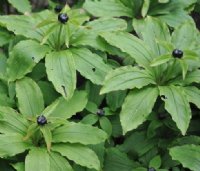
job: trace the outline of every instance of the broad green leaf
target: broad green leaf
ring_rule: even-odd
[[[23,115],[21,115],[11,108],[5,107],[0,107],[0,116],[2,116],[2,118],[0,118],[0,120],[4,123],[0,123],[3,124],[3,127],[11,128],[9,129],[12,133],[16,133],[17,132],[23,135],[25,135],[29,124],[26,119],[21,116]],[[0,129],[1,131],[1,127]],[[2,129],[3,131],[3,128]]]
[[[200,70],[198,69],[191,72],[188,72],[185,79],[183,80],[182,76],[177,78],[172,81],[173,84],[190,85],[192,83],[200,83],[200,79],[199,74],[200,76]]]
[[[140,90],[136,89],[130,92],[126,98],[123,105],[122,104],[122,109],[120,115],[120,119],[122,126],[124,135],[127,132],[132,130],[135,129],[146,120],[148,116],[151,112],[158,95],[158,89],[149,87],[150,88],[144,88]]]
[[[142,11],[141,14],[142,12],[142,17],[146,17],[147,14],[150,6],[150,0],[144,0],[143,7],[142,6]]]
[[[115,69],[117,70],[112,71],[107,75],[105,79],[103,88],[102,88],[100,93],[103,94],[111,91],[122,90],[137,88],[139,88],[139,89],[149,84],[155,84],[154,77],[147,72],[147,71],[140,69],[136,67],[128,66],[124,66],[126,67],[122,67]]]
[[[17,134],[13,134],[5,135],[1,134],[0,137],[0,156],[2,157],[15,156],[15,155],[23,152],[31,147],[30,143],[23,141],[23,137],[22,136]]]
[[[89,30],[88,31],[88,33],[94,33],[98,34],[99,33],[104,32],[119,31],[126,30],[127,26],[127,24],[124,20],[117,18],[100,18],[89,22],[85,25],[85,29]]]
[[[91,144],[97,144],[105,141],[107,137],[106,133],[103,131],[95,127],[92,127],[92,126],[79,123],[66,123],[66,124],[58,128],[53,131],[53,142],[68,142],[72,143]]]
[[[166,55],[162,55],[156,58],[151,62],[151,66],[153,67],[166,63],[171,60],[173,59],[171,55],[167,54]]]
[[[74,60],[72,55],[71,52],[67,51],[62,51],[58,52],[53,52],[47,55],[46,58],[46,63],[45,63],[47,71],[48,78],[53,84],[55,88],[64,98],[69,99],[73,96],[74,91],[76,87],[76,70]]]
[[[95,84],[99,84],[101,85],[106,75],[110,70],[111,72],[111,67],[107,65],[104,63],[102,58],[96,54],[95,54],[88,50],[83,48],[79,49],[75,49],[69,50],[72,52],[73,58],[74,58],[77,70],[85,77],[90,80]]]
[[[131,135],[126,138],[123,144],[118,147],[119,150],[125,153],[129,153],[129,152],[133,154],[137,154],[137,156],[142,157],[140,156],[145,156],[145,154],[158,144],[157,139],[151,139],[147,138],[147,132],[136,131],[131,134]],[[148,162],[147,164],[149,164]]]
[[[19,35],[23,36],[27,38],[35,39],[41,41],[43,36],[44,32],[46,32],[46,27],[42,29],[37,29],[36,31],[36,25],[45,19],[46,19],[47,16],[51,16],[53,13],[47,10],[46,10],[39,13],[34,13],[27,15],[8,15],[0,16],[0,25],[7,28],[9,31],[13,32],[17,35]]]
[[[25,171],[25,164],[22,162],[18,162],[20,163],[12,164],[12,167],[17,171]]]
[[[12,40],[12,35],[8,32],[0,28],[0,47],[5,45],[9,43],[10,40]]]
[[[93,168],[97,170],[101,169],[100,168],[100,163],[98,158],[94,151],[93,151],[89,148],[85,146],[78,144],[57,144],[59,145],[54,145],[52,148],[52,150],[58,152],[63,156],[67,157],[68,159],[73,161],[78,164],[82,166],[84,166],[88,168]]]
[[[93,114],[89,114],[85,116],[81,121],[81,123],[86,124],[92,125],[96,123],[98,120],[99,119],[97,115]]]
[[[40,129],[43,135],[47,148],[48,151],[50,151],[52,142],[52,134],[50,128],[47,126],[43,126],[45,127],[41,127]]]
[[[20,79],[24,77],[27,73],[31,72],[33,68],[45,55],[49,50],[50,49],[46,46],[43,46],[36,42],[37,41],[29,40],[23,40],[25,41],[20,41],[13,49],[11,52],[7,62],[8,64],[7,70],[8,74],[8,80],[11,81],[15,81],[16,79]]]
[[[195,40],[195,39],[197,36],[197,32],[196,28],[194,24],[190,22],[186,22],[186,23],[181,25],[173,32],[172,37],[172,43],[174,44],[175,48],[183,50],[185,50],[189,49],[194,46]]]
[[[184,87],[184,90],[187,96],[189,102],[193,103],[194,104],[199,108],[200,108],[200,99],[199,101],[200,97],[200,90],[198,88],[191,86],[187,86],[189,87]]]
[[[174,147],[170,149],[170,155],[171,155],[173,160],[177,160],[185,167],[191,170],[195,171],[199,171],[200,165],[200,160],[199,162],[200,154],[200,146],[192,145],[183,145],[185,146],[180,146]]]
[[[106,95],[106,101],[109,107],[112,111],[116,111],[119,107],[120,108],[125,98],[127,91],[114,91],[116,92],[111,92]]]
[[[101,117],[99,120],[101,128],[110,136],[111,136],[112,132],[112,125],[110,121],[107,117]]]
[[[20,1],[20,4],[18,0],[8,0],[9,3],[20,12],[23,13],[27,12],[31,12],[31,5],[29,1],[30,0],[24,0]]]
[[[49,155],[45,149],[41,148],[35,148],[31,149],[26,157],[25,162],[25,171],[50,171],[50,159]]]
[[[83,7],[90,13],[94,16],[101,17],[118,17],[123,16],[132,17],[133,13],[131,9],[125,6],[124,5],[124,4],[119,1],[115,0],[104,0],[98,1],[86,0]]]
[[[105,171],[132,171],[132,167],[133,168],[135,164],[134,164],[133,160],[129,159],[127,155],[124,153],[123,153],[116,148],[109,148],[106,152],[105,162],[105,166],[104,167]]]
[[[124,32],[114,32],[112,33],[102,33],[101,36],[110,44],[118,48],[123,52],[129,54],[130,56],[131,57],[136,60],[137,63],[141,66],[148,68],[153,58],[153,56],[151,50],[147,47],[143,41],[132,35],[128,33]]]
[[[166,97],[163,99],[165,103],[165,108],[170,114],[175,122],[177,126],[180,130],[183,135],[185,135],[189,125],[191,117],[191,112],[190,108],[189,103],[185,94],[183,90],[179,87],[177,87],[172,85],[170,86],[161,86],[159,87],[160,93],[160,95],[164,95]]]
[[[40,115],[44,108],[44,103],[42,94],[40,89],[38,85],[31,79],[27,77],[26,78],[19,80],[16,83],[16,95],[18,100],[19,108],[20,111],[24,116],[29,117],[33,117],[37,115]]]
[[[154,53],[154,54],[158,56],[162,55],[166,53],[166,50],[163,48],[161,43],[159,42],[171,42],[170,32],[169,31],[168,26],[161,21],[159,19],[148,16],[143,20],[138,20],[134,19],[133,22],[133,26],[137,33],[151,49]]]
[[[65,158],[58,154],[53,152],[51,152],[50,155],[50,171],[73,171],[73,170],[69,163]]]
[[[156,156],[150,161],[149,166],[150,167],[152,167],[156,169],[159,169],[161,165],[161,158],[158,154],[158,156]]]
[[[79,112],[83,110],[87,104],[88,99],[87,98],[87,93],[84,91],[75,91],[75,92],[71,99],[67,100],[62,97],[61,97],[52,104],[53,106],[55,102],[56,103],[57,103],[56,107],[51,111],[47,113],[44,110],[44,115],[50,117],[63,118],[67,119]]]
[[[39,86],[42,92],[44,98],[45,106],[48,106],[49,105],[59,97],[59,95],[56,91],[51,83],[46,81],[38,81],[37,83]]]

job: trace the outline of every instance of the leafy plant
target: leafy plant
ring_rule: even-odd
[[[2,0],[0,10],[0,43],[0,168],[4,171],[141,171],[184,171],[188,170],[199,171],[200,165],[199,159],[200,131],[199,125],[200,93],[199,87],[200,79],[200,57],[199,9],[198,11],[199,1],[195,0],[131,0],[81,0],[77,1],[65,0],[32,1],[24,0],[20,2],[13,0]]]
[[[152,0],[154,1],[146,0],[135,0],[131,1],[127,0],[100,0],[102,1],[94,0],[96,1],[90,0],[86,0],[84,7],[88,12],[95,16],[99,17],[103,17],[107,16],[112,17],[120,17],[122,16],[130,18],[134,18],[133,23],[135,22],[135,19],[145,18],[147,16],[151,16],[156,17],[160,19],[168,24],[173,27],[175,27],[187,20],[192,18],[188,17],[187,10],[188,8],[195,4],[196,0],[191,0],[187,1],[183,0]],[[101,6],[101,8],[98,7]]]

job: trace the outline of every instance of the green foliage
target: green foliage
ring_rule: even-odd
[[[37,3],[27,0],[2,0],[0,7],[0,56],[0,168],[4,171],[132,171],[184,171],[188,170],[199,171],[200,166],[199,159],[200,130],[199,126],[200,94],[200,34],[198,29],[199,23],[197,19],[192,17],[198,14],[199,1],[195,0],[93,0],[65,1],[48,0],[48,6],[42,6],[42,1]]]

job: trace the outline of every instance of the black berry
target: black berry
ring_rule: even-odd
[[[152,168],[148,168],[147,171],[156,171],[156,169]]]
[[[62,10],[62,6],[60,5],[56,5],[54,9],[56,13],[60,13]]]
[[[174,58],[182,58],[183,56],[183,51],[178,49],[174,49],[176,50],[173,50],[172,55]]]
[[[42,115],[37,117],[37,121],[38,125],[44,126],[43,125],[47,124],[47,120],[45,116]]]
[[[105,115],[105,111],[102,109],[98,109],[97,111],[97,115],[102,116],[104,116]]]
[[[60,13],[58,16],[58,21],[59,21],[63,24],[65,24],[68,20],[69,18],[67,14],[65,13]]]

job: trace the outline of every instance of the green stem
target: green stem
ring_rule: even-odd
[[[173,72],[174,68],[176,64],[176,60],[174,60],[172,64],[167,70],[166,74],[164,74],[164,76],[162,80],[162,83],[166,82],[170,77]]]
[[[63,25],[61,23],[59,30],[58,36],[57,49],[59,51],[61,47],[61,37]]]

